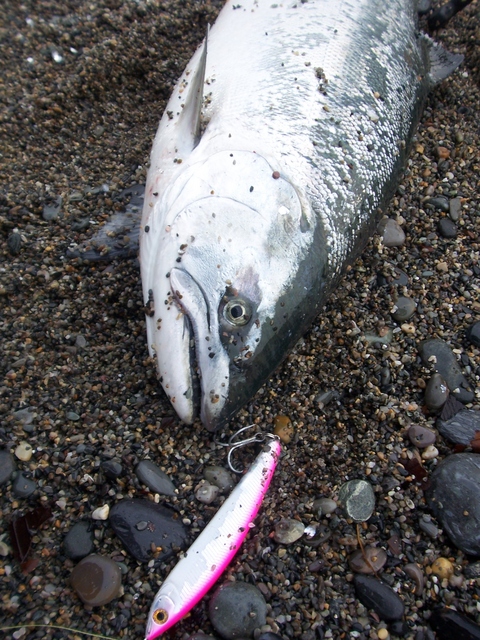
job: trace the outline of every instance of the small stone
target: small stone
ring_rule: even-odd
[[[27,477],[22,473],[19,473],[12,484],[12,491],[16,496],[21,498],[25,498],[29,496],[34,493],[37,487],[36,483],[31,479]]]
[[[253,585],[238,581],[236,582],[229,582],[220,586],[211,597],[209,605],[209,616],[213,627],[219,635],[227,640],[234,640],[240,638],[249,638],[253,636],[254,631],[266,624],[267,606],[264,598],[260,591]]]
[[[466,578],[470,580],[471,579],[475,579],[480,578],[480,561],[479,561],[468,564],[464,569],[464,573]]]
[[[398,223],[392,219],[385,219],[384,217],[379,226],[379,232],[382,236],[383,244],[387,247],[397,247],[402,246],[405,242],[405,233]]]
[[[142,562],[147,562],[154,558],[159,562],[167,560],[174,554],[174,548],[185,548],[187,532],[176,511],[164,505],[156,504],[148,500],[136,499],[122,499],[113,506],[110,512],[109,523],[129,553],[138,560]],[[148,526],[141,530],[137,530],[137,524],[146,521]]]
[[[417,425],[411,425],[408,431],[408,436],[413,445],[420,449],[426,448],[434,444],[436,440],[436,434],[431,430],[427,428]]]
[[[29,409],[25,408],[26,409],[21,409],[14,412],[13,415],[14,419],[24,425],[28,425],[32,423],[35,414]]]
[[[19,443],[15,450],[15,455],[19,460],[24,461],[29,461],[33,454],[33,449],[31,445],[27,442],[24,441]]]
[[[440,531],[436,525],[432,522],[431,517],[427,515],[423,515],[419,522],[419,526],[422,531],[427,534],[430,538],[435,539],[440,535]]]
[[[439,455],[439,451],[434,445],[430,445],[423,450],[421,455],[423,460],[430,460],[435,458]]]
[[[375,498],[373,488],[367,481],[361,480],[350,480],[342,485],[339,492],[339,500],[348,516],[357,522],[363,522],[368,520],[371,516],[375,507]]]
[[[319,518],[323,515],[327,515],[332,513],[336,510],[338,505],[334,500],[325,497],[317,499],[313,502],[313,509],[317,514]]]
[[[84,558],[72,571],[70,579],[71,585],[81,600],[86,604],[92,606],[100,606],[108,603],[119,596],[121,592],[121,571],[117,564],[109,558],[94,554]]]
[[[162,495],[171,496],[175,495],[175,486],[167,475],[151,460],[142,460],[136,467],[135,472],[139,480],[145,484],[151,491]]]
[[[448,159],[450,156],[450,150],[447,148],[443,146],[438,146],[436,150],[438,159]]]
[[[12,457],[9,452],[4,449],[0,449],[0,485],[1,485],[9,481],[10,478],[15,469],[14,461]]]
[[[425,584],[425,580],[424,575],[420,567],[415,563],[409,563],[403,567],[404,572],[411,578],[415,581],[415,593],[417,596],[421,596],[423,592]]]
[[[195,496],[198,501],[207,504],[211,504],[215,500],[219,493],[219,488],[205,481],[199,486],[195,492]]]
[[[466,337],[475,347],[480,347],[480,320],[470,325],[466,332]]]
[[[92,512],[92,519],[97,520],[107,520],[109,516],[109,513],[110,509],[108,504],[106,504],[100,507],[99,507]]]
[[[377,632],[377,636],[379,640],[389,640],[390,636],[388,630],[385,628],[379,628]]]
[[[443,196],[437,196],[439,197],[434,197],[429,199],[427,202],[428,205],[444,212],[448,212],[449,210],[449,202],[447,198]]]
[[[42,216],[43,220],[48,221],[56,220],[58,217],[61,210],[63,199],[60,195],[56,199],[43,206]]]
[[[447,218],[442,218],[439,222],[438,227],[440,234],[445,238],[449,238],[449,239],[457,237],[457,228],[455,224],[451,219]]]
[[[449,390],[445,381],[441,375],[435,372],[428,381],[425,392],[425,404],[430,411],[439,411],[445,403],[449,394]]]
[[[382,620],[389,621],[399,620],[403,617],[404,611],[404,606],[402,601],[398,595],[388,585],[373,577],[357,574],[354,579],[354,583],[357,597],[364,606],[375,611]]]
[[[215,485],[219,489],[221,493],[230,491],[233,487],[235,483],[231,473],[222,467],[213,465],[205,467],[204,472],[204,478],[211,484]]]
[[[355,551],[349,556],[348,560],[350,568],[356,573],[369,574],[377,573],[382,570],[387,560],[387,553],[381,548],[366,546],[363,550],[359,549]]]
[[[12,232],[7,239],[7,247],[11,255],[17,255],[20,253],[22,242],[22,236],[17,232]]]
[[[461,198],[457,197],[451,199],[449,203],[449,215],[452,221],[456,222],[459,220],[462,206]]]
[[[81,520],[73,525],[66,535],[63,541],[63,548],[66,556],[73,560],[79,560],[87,556],[93,552],[94,546],[93,532],[91,523],[85,520]]]
[[[294,433],[293,425],[289,417],[282,415],[275,416],[273,433],[278,436],[283,443],[286,444],[290,443]]]
[[[66,413],[66,418],[71,421],[79,421],[80,419],[80,417],[76,412],[70,411]]]
[[[427,503],[437,519],[456,547],[468,554],[475,555],[480,555],[480,455],[473,453],[459,453],[448,457],[441,461],[430,478],[430,485],[426,492]]]
[[[392,317],[395,321],[399,323],[403,323],[412,317],[416,309],[416,305],[415,301],[411,298],[404,296],[400,296],[396,301],[394,307],[391,312]]]
[[[108,479],[115,480],[123,474],[123,468],[120,462],[116,459],[107,460],[102,462],[100,466],[103,472]]]
[[[432,563],[431,567],[432,573],[438,576],[442,579],[449,579],[453,575],[454,571],[454,566],[447,558],[439,557]]]
[[[442,609],[434,609],[428,621],[429,624],[435,632],[437,640],[480,640],[480,626],[465,616],[451,609],[446,608]]]
[[[274,532],[274,540],[281,544],[290,544],[298,540],[305,533],[305,525],[297,520],[283,518],[275,525]]]
[[[84,336],[80,334],[79,333],[76,337],[75,342],[75,346],[81,349],[85,348],[87,346],[87,342]]]
[[[448,263],[444,261],[440,261],[436,263],[436,268],[439,272],[444,273],[448,273],[449,270]]]
[[[449,345],[444,341],[440,339],[429,339],[420,344],[419,349],[422,360],[426,366],[433,366],[436,372],[442,376],[446,383],[450,391],[456,399],[465,404],[473,401],[474,397],[474,393],[465,377],[461,371],[456,358]]]

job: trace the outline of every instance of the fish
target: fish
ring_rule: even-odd
[[[164,581],[155,596],[149,612],[144,640],[154,640],[164,633],[184,617],[209,590],[218,579],[239,549],[243,541],[248,534],[272,479],[281,451],[280,441],[277,437],[266,434],[266,443],[249,469],[211,520]]]
[[[140,229],[140,261],[149,352],[157,364],[159,379],[179,417],[189,425],[199,417],[210,432],[224,425],[250,400],[310,326],[344,272],[364,248],[395,189],[428,91],[460,64],[462,57],[450,54],[425,35],[419,34],[414,0],[287,1],[279,4],[261,0],[228,1],[175,87],[159,125],[152,149]]]

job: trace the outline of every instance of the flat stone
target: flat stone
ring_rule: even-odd
[[[450,200],[449,205],[449,215],[452,221],[456,222],[459,220],[462,207],[461,197],[455,197]]]
[[[431,198],[427,201],[428,206],[429,205],[430,205],[434,208],[444,212],[448,212],[449,210],[449,202],[447,198],[443,196],[439,196]]]
[[[411,425],[408,431],[408,436],[410,440],[413,445],[420,449],[426,448],[434,444],[436,440],[436,436],[435,432],[427,428],[423,427],[419,425]]]
[[[15,495],[20,498],[25,498],[29,496],[34,493],[37,488],[35,481],[27,477],[22,473],[18,473],[18,474],[12,484],[12,490]]]
[[[175,486],[167,475],[151,460],[143,460],[136,467],[135,472],[139,480],[145,484],[152,492],[167,496],[171,496],[175,495]]]
[[[219,488],[206,481],[200,485],[195,492],[195,496],[198,501],[207,504],[211,504],[215,500],[219,493]]]
[[[457,228],[455,224],[451,219],[447,218],[442,218],[438,224],[438,228],[441,235],[445,238],[455,238],[457,235]]]
[[[70,577],[71,586],[83,602],[91,606],[100,606],[108,603],[120,595],[121,589],[121,571],[117,563],[107,557],[94,554],[83,559],[79,563],[73,570]]]
[[[369,574],[378,573],[384,566],[387,560],[387,553],[381,548],[367,546],[362,550],[358,549],[351,554],[348,559],[349,565],[352,571],[363,574]]]
[[[172,557],[176,548],[182,548],[186,547],[187,531],[176,511],[163,505],[159,505],[147,500],[135,499],[122,499],[110,511],[109,522],[129,553],[138,560],[146,563],[154,557],[162,561]],[[136,524],[146,522],[147,526],[139,530]],[[152,552],[152,546],[157,550]]]
[[[85,520],[81,520],[74,525],[68,532],[63,541],[63,549],[66,556],[73,560],[79,560],[87,556],[93,552],[94,548],[94,543],[93,528],[90,522]]]
[[[416,309],[416,305],[415,301],[411,298],[404,296],[400,296],[396,301],[393,309],[391,313],[393,319],[398,323],[402,323],[411,318],[414,313]]]
[[[480,640],[480,626],[462,614],[448,608],[442,609],[435,609],[429,619],[428,623],[436,633],[437,640]]]
[[[475,347],[480,347],[480,320],[470,325],[466,332],[466,337]]]
[[[386,621],[391,621],[400,620],[404,614],[404,605],[401,599],[388,585],[373,577],[357,574],[354,579],[354,584],[357,597],[364,606],[375,611],[382,620]]]
[[[115,480],[123,474],[123,468],[121,464],[118,460],[113,459],[111,460],[107,460],[102,462],[100,466],[103,472],[108,479]]]
[[[475,555],[480,555],[480,455],[472,453],[461,453],[451,455],[439,463],[430,480],[430,486],[426,491],[427,504],[455,546],[468,554]]]
[[[439,373],[434,373],[428,381],[425,391],[425,403],[428,409],[435,412],[440,410],[446,402],[449,395],[449,390],[445,380]]]
[[[382,236],[383,244],[387,247],[397,247],[402,246],[405,242],[405,234],[403,230],[400,226],[395,220],[391,219],[385,219],[380,222],[379,228],[379,232]]]
[[[11,455],[8,451],[4,449],[0,449],[0,485],[8,482],[11,476],[15,469],[14,461]]]
[[[329,498],[324,497],[317,499],[313,502],[313,507],[314,511],[318,514],[318,518],[324,515],[333,513],[337,508],[337,504],[334,500]]]
[[[480,411],[471,410],[464,408],[448,420],[437,419],[436,426],[443,437],[456,444],[469,445],[474,440],[477,433],[480,432]]]
[[[24,441],[19,443],[15,450],[15,456],[20,460],[25,462],[31,459],[33,453],[33,449],[31,445],[27,442]]]
[[[240,638],[251,638],[255,630],[266,624],[267,606],[264,598],[260,591],[253,585],[238,581],[236,582],[229,582],[220,586],[211,597],[209,605],[209,616],[213,627],[219,635],[227,640],[234,640]]]
[[[274,540],[281,544],[290,544],[298,540],[305,533],[305,525],[301,522],[295,519],[283,518],[275,525],[274,534]]]
[[[222,467],[214,465],[211,465],[204,468],[204,478],[211,484],[217,486],[222,493],[230,491],[233,487],[235,483],[231,473]]]
[[[449,345],[441,339],[430,339],[421,343],[419,347],[419,351],[423,361],[426,366],[432,366],[444,379],[450,391],[456,399],[465,404],[473,401],[474,397],[474,393],[465,377],[461,371],[456,358]]]
[[[367,481],[361,480],[350,480],[342,485],[339,492],[339,500],[348,516],[357,522],[364,522],[370,518],[375,507],[375,498],[373,488]]]

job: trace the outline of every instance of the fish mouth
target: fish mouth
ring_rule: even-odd
[[[189,393],[183,402],[188,404],[188,415],[193,416],[200,414],[200,418],[208,430],[213,431],[219,423],[228,397],[230,375],[229,370],[230,360],[220,340],[217,310],[211,308],[207,296],[189,272],[179,268],[173,268],[170,272],[171,291],[184,316],[185,327],[190,334],[190,339],[182,342],[182,349],[189,349],[189,353],[180,358],[180,367],[189,363],[189,372],[181,371],[179,376],[190,379]]]

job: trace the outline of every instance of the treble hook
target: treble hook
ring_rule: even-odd
[[[267,438],[274,438],[275,436],[269,433],[262,433],[258,432],[252,436],[239,441],[234,440],[243,432],[257,425],[251,424],[240,429],[233,434],[229,439],[227,443],[216,441],[216,444],[222,446],[229,447],[229,450],[227,458],[228,465],[232,472],[236,474],[242,474],[244,470],[239,470],[234,467],[232,463],[232,455],[236,449],[252,443],[264,443]]]

